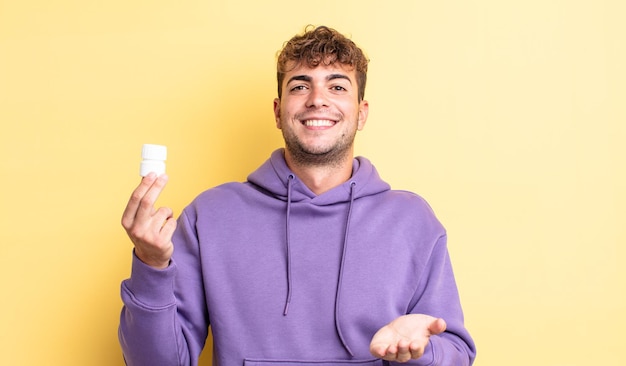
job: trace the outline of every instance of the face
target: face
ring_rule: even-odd
[[[286,73],[282,87],[282,97],[274,100],[274,110],[277,127],[282,130],[286,146],[286,157],[297,163],[307,165],[317,165],[338,164],[352,158],[354,137],[357,131],[364,127],[368,113],[368,102],[358,100],[358,88],[355,70],[344,68],[341,64],[335,65],[321,65],[314,68],[300,66]]]

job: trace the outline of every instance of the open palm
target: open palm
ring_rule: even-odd
[[[374,335],[370,344],[370,352],[376,357],[381,358],[387,361],[406,362],[412,359],[419,359],[424,353],[425,349],[429,342],[430,336],[439,334],[445,331],[446,327],[446,323],[443,319],[421,314],[409,314],[397,318],[390,323],[383,327]]]

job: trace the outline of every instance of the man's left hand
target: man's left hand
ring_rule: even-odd
[[[370,344],[370,352],[376,357],[381,358],[387,361],[404,362],[422,357],[431,336],[443,333],[446,328],[446,324],[443,319],[421,314],[409,314],[397,318],[390,323],[383,327],[374,335]]]

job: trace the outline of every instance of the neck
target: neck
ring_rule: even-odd
[[[291,157],[287,149],[285,152],[285,160],[288,166],[309,189],[317,195],[321,194],[344,183],[349,180],[352,174],[352,162],[353,158],[352,154],[348,154],[339,161],[336,161],[332,164],[320,165],[322,164],[304,164]]]

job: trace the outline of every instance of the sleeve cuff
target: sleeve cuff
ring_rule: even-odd
[[[172,260],[167,268],[163,269],[157,269],[145,264],[135,255],[133,250],[131,277],[124,283],[133,296],[135,300],[144,305],[153,308],[170,306],[175,303],[174,288],[174,282],[176,270],[175,264]]]

